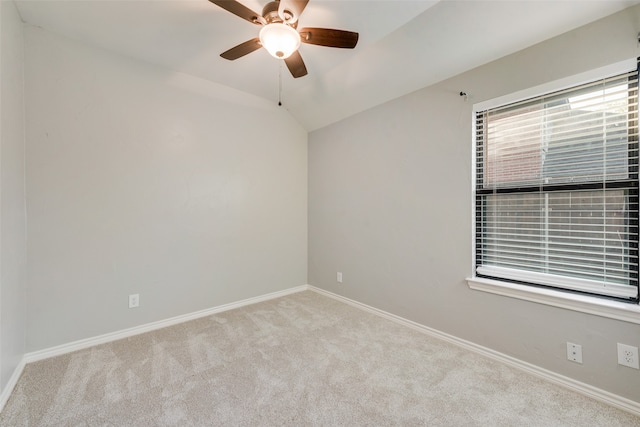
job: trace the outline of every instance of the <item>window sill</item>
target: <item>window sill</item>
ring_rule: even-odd
[[[466,279],[468,285],[471,289],[548,305],[632,323],[640,324],[640,305],[631,304],[583,295],[567,293],[558,291],[515,284],[494,280],[474,277]]]

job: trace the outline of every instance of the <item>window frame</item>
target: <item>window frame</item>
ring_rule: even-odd
[[[522,101],[546,94],[564,90],[598,80],[629,72],[638,68],[638,58],[632,58],[627,60],[547,83],[475,104],[472,110],[472,139],[473,143],[472,158],[472,210],[471,214],[472,226],[472,276],[466,279],[471,289],[493,293],[594,314],[640,324],[640,308],[638,301],[622,301],[612,300],[602,296],[594,296],[582,293],[573,293],[569,290],[555,288],[548,288],[511,281],[507,281],[479,276],[476,272],[476,263],[477,191],[477,149],[476,128],[475,124],[477,113],[501,106]]]

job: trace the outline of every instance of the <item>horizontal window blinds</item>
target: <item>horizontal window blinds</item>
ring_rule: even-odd
[[[634,71],[565,90],[480,112],[476,116],[476,270],[478,275],[555,287],[625,299],[638,299],[638,173],[637,72]]]

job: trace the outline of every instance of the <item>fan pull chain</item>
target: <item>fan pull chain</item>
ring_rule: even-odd
[[[282,62],[281,60],[279,65],[278,82],[278,106],[281,106],[282,104],[281,100],[282,92]]]

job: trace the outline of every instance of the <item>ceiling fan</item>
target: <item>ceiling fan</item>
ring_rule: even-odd
[[[260,15],[235,0],[208,0],[213,3],[233,14],[254,24],[262,26],[259,36],[242,43],[224,52],[219,56],[228,60],[235,60],[263,47],[275,58],[282,59],[295,79],[307,75],[307,70],[303,60],[298,50],[301,42],[303,43],[336,48],[354,48],[358,42],[359,33],[350,31],[322,28],[303,28],[297,31],[297,23],[309,0],[277,0],[271,1],[265,5]]]

